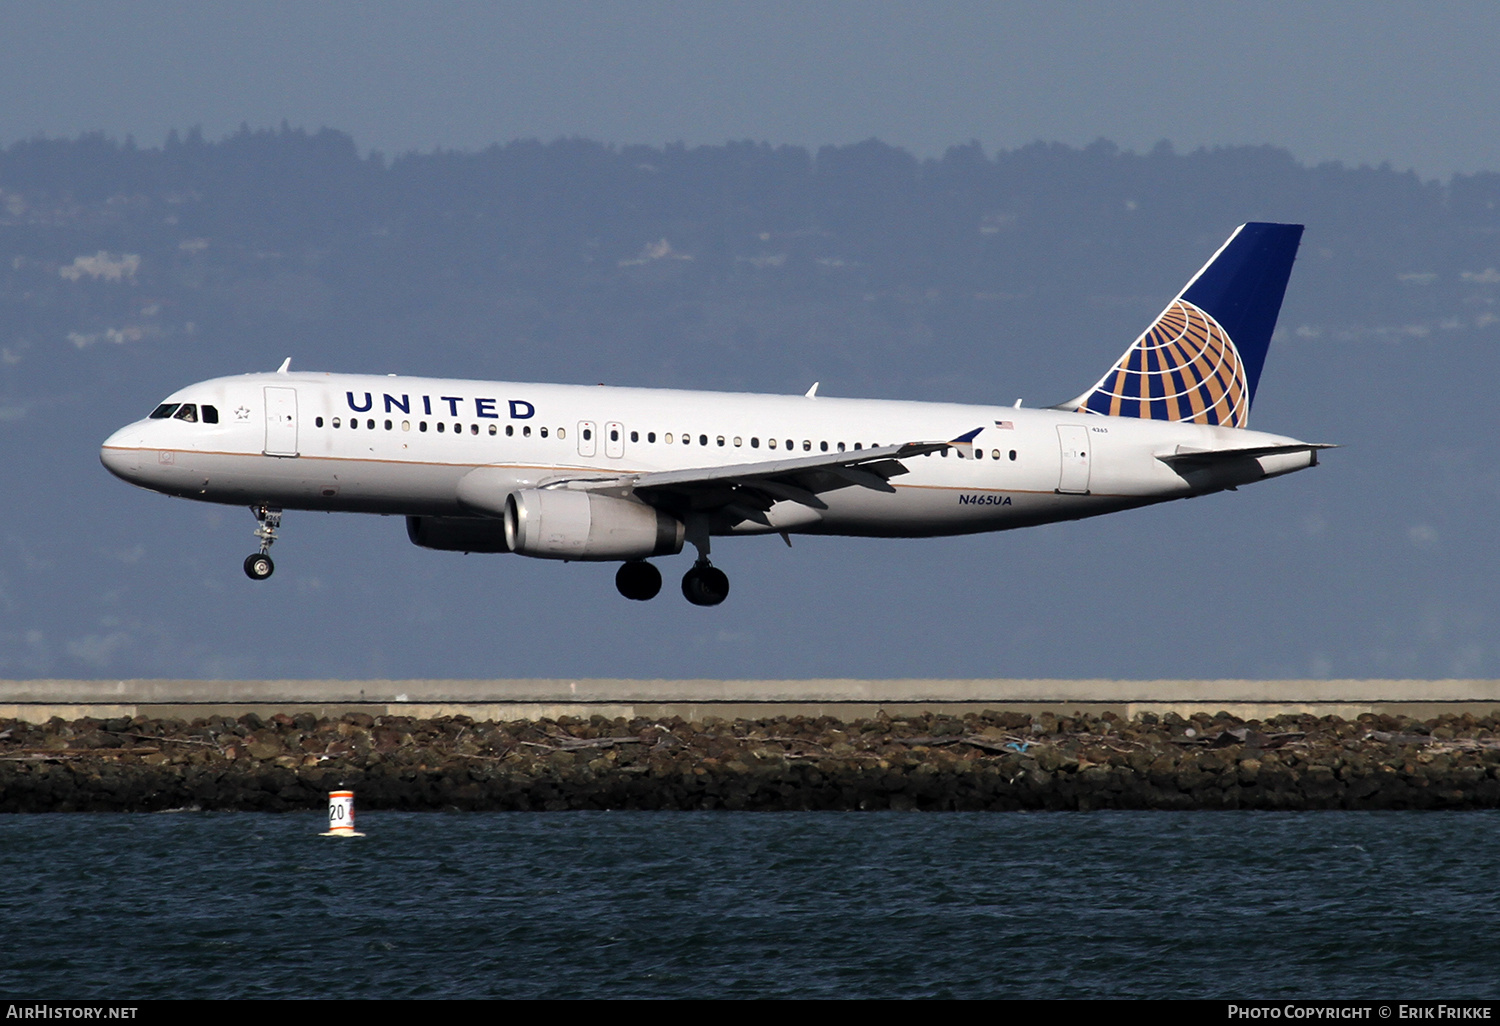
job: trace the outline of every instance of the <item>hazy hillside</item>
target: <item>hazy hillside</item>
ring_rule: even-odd
[[[349,136],[282,129],[208,141],[193,133],[151,150],[98,137],[28,141],[0,151],[0,434],[6,485],[0,509],[0,675],[218,674],[987,675],[1500,674],[1492,621],[1497,588],[1483,571],[1493,546],[1489,506],[1499,497],[1481,388],[1500,364],[1500,173],[1429,182],[1385,168],[1305,167],[1274,147],[1138,154],[1041,144],[993,155],[965,145],[927,162],[875,141],[816,151],[747,142],[688,149],[523,140],[480,152],[361,157]],[[389,521],[290,515],[273,592],[241,578],[251,517],[133,492],[97,467],[97,442],[177,386],[202,377],[272,368],[290,354],[298,367],[787,392],[821,381],[823,393],[1048,404],[1088,385],[1241,221],[1294,220],[1309,225],[1255,413],[1255,425],[1351,446],[1299,479],[1095,524],[910,546],[811,541],[791,556],[748,542],[730,550],[737,592],[716,619],[663,602],[627,610],[596,569],[418,553]],[[1137,617],[1192,623],[1208,601],[1224,625],[1187,650],[1145,642]],[[598,628],[560,650],[518,642],[581,610]],[[894,624],[969,632],[970,646],[926,646],[892,638]],[[1143,573],[1116,554],[1155,546],[1173,571]],[[471,625],[474,608],[523,593],[527,608]],[[1063,643],[1060,623],[1087,608],[1088,644]],[[982,597],[952,625],[947,595],[969,585]],[[837,627],[861,642],[834,659],[819,629]],[[992,591],[1003,580],[1027,600],[1000,613]],[[1048,582],[1088,579],[1085,594]]]

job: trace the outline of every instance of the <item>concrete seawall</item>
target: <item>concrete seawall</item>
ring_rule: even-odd
[[[786,716],[829,716],[848,721],[879,715],[964,714],[1001,710],[1027,714],[1110,713],[1127,721],[1151,714],[1225,713],[1246,721],[1296,713],[1352,719],[1363,714],[1403,716],[1424,720],[1444,715],[1490,715],[1500,712],[1500,680],[1471,679],[1281,680],[940,679],[658,680],[561,678],[477,680],[201,680],[169,679],[95,680],[42,679],[0,681],[0,718],[40,724],[52,719],[137,717],[191,720],[204,717],[309,713],[318,718],[357,713],[425,719],[463,715],[482,722],[553,719],[561,717],[728,719]]]
[[[848,719],[781,714],[757,719],[575,716],[498,722],[458,714],[428,718],[352,711],[333,718],[299,714],[175,717],[54,718],[40,724],[0,718],[0,813],[84,811],[148,812],[169,809],[289,811],[319,809],[334,788],[354,788],[364,808],[481,810],[654,809],[830,810],[1207,809],[1484,809],[1500,807],[1500,716],[1456,712],[1457,704],[1425,723],[1404,715],[1363,713],[1355,720],[1293,712],[1244,722],[1226,713],[1150,714],[1128,721],[1116,714],[935,711]]]

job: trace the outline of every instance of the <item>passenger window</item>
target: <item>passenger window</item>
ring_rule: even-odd
[[[820,450],[824,452],[829,451],[829,443],[823,440],[820,444]]]
[[[650,443],[656,443],[656,432],[648,432],[647,437],[647,441]]]
[[[837,445],[837,449],[840,453],[846,451],[845,443],[839,442]]]
[[[700,446],[707,446],[708,442],[708,436],[700,434],[699,438],[699,442]]]
[[[984,459],[984,454],[982,449],[976,448],[974,451],[974,459]]]
[[[804,440],[803,445],[803,451],[811,451],[811,440]]]
[[[333,417],[330,425],[334,428],[338,428],[341,427],[341,418],[337,417]]]
[[[197,408],[195,404],[188,403],[182,404],[174,416],[174,419],[182,420],[185,422],[197,422]]]
[[[681,444],[687,445],[691,444],[691,436],[685,433],[681,435]]]
[[[1009,459],[1014,462],[1017,458],[1017,452],[1014,450],[1009,450]]]
[[[393,422],[388,419],[384,421],[384,429],[388,431],[393,430]]]
[[[164,403],[160,405],[150,414],[148,419],[165,419],[170,417],[177,409],[179,404]]]
[[[462,425],[459,423],[455,423],[453,426],[453,433],[458,434],[462,434]]]
[[[494,424],[490,424],[488,428],[488,432],[490,436],[496,436],[498,431],[498,427]]]
[[[528,424],[527,426],[523,426],[522,433],[523,437],[530,437],[531,433],[531,428]]]
[[[717,446],[722,447],[726,445],[726,441],[724,436],[716,436],[716,442]]]
[[[324,426],[324,418],[320,416],[315,418],[315,426],[320,428]]]
[[[410,421],[403,420],[401,424],[401,429],[404,431],[410,431]]]
[[[477,423],[471,425],[470,431],[471,435],[479,435],[479,426]]]
[[[566,438],[566,433],[565,428],[557,428],[557,436],[560,440]]]
[[[618,430],[611,428],[609,441],[619,441],[619,434]]]
[[[376,426],[375,420],[372,418],[367,420],[366,425],[367,429],[374,430]]]
[[[507,425],[505,429],[505,433],[508,437],[512,437],[514,434],[514,425]]]
[[[853,445],[854,450],[862,450],[862,444],[857,442]]]
[[[588,441],[592,439],[592,429],[586,427],[583,431],[583,440]]]
[[[757,436],[752,436],[750,442],[751,448],[759,448],[759,440]]]
[[[212,405],[203,405],[201,408],[202,419],[204,423],[215,424],[219,423],[219,418],[217,408]]]
[[[733,440],[734,447],[742,447],[742,440],[740,436],[735,436]]]
[[[419,423],[419,432],[423,432],[425,433],[428,429],[427,422],[423,421]]]
[[[777,449],[777,441],[774,437],[767,440],[768,448],[773,449]]]
[[[445,432],[445,424],[442,422],[436,422],[436,429],[439,434]]]
[[[785,447],[789,451],[795,449],[795,444],[793,439],[787,439]]]
[[[666,433],[664,436],[664,440],[665,444],[672,444],[674,440],[672,433]]]
[[[548,429],[545,427],[541,427],[539,430],[539,435],[542,439],[548,437]]]

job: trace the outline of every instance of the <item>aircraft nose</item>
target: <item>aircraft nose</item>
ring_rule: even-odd
[[[128,426],[117,431],[104,441],[101,447],[100,454],[101,463],[113,474],[127,481],[134,481],[139,471],[140,440],[139,433]]]

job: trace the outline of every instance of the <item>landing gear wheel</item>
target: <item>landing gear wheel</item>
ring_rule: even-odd
[[[682,583],[683,596],[691,603],[700,606],[714,606],[723,602],[729,593],[729,582],[726,574],[705,561],[700,561],[683,576]]]
[[[269,555],[262,553],[254,553],[246,558],[243,565],[246,575],[253,580],[263,580],[271,576],[274,571],[274,564]]]
[[[245,573],[253,580],[263,580],[271,576],[274,571],[274,564],[269,555],[269,549],[276,540],[282,514],[282,510],[261,505],[250,507],[258,525],[253,535],[261,542],[260,551],[247,557],[243,564]]]
[[[639,560],[624,562],[617,572],[615,580],[616,586],[621,595],[628,599],[639,601],[646,601],[655,597],[661,589],[662,579],[660,572],[653,564]]]

